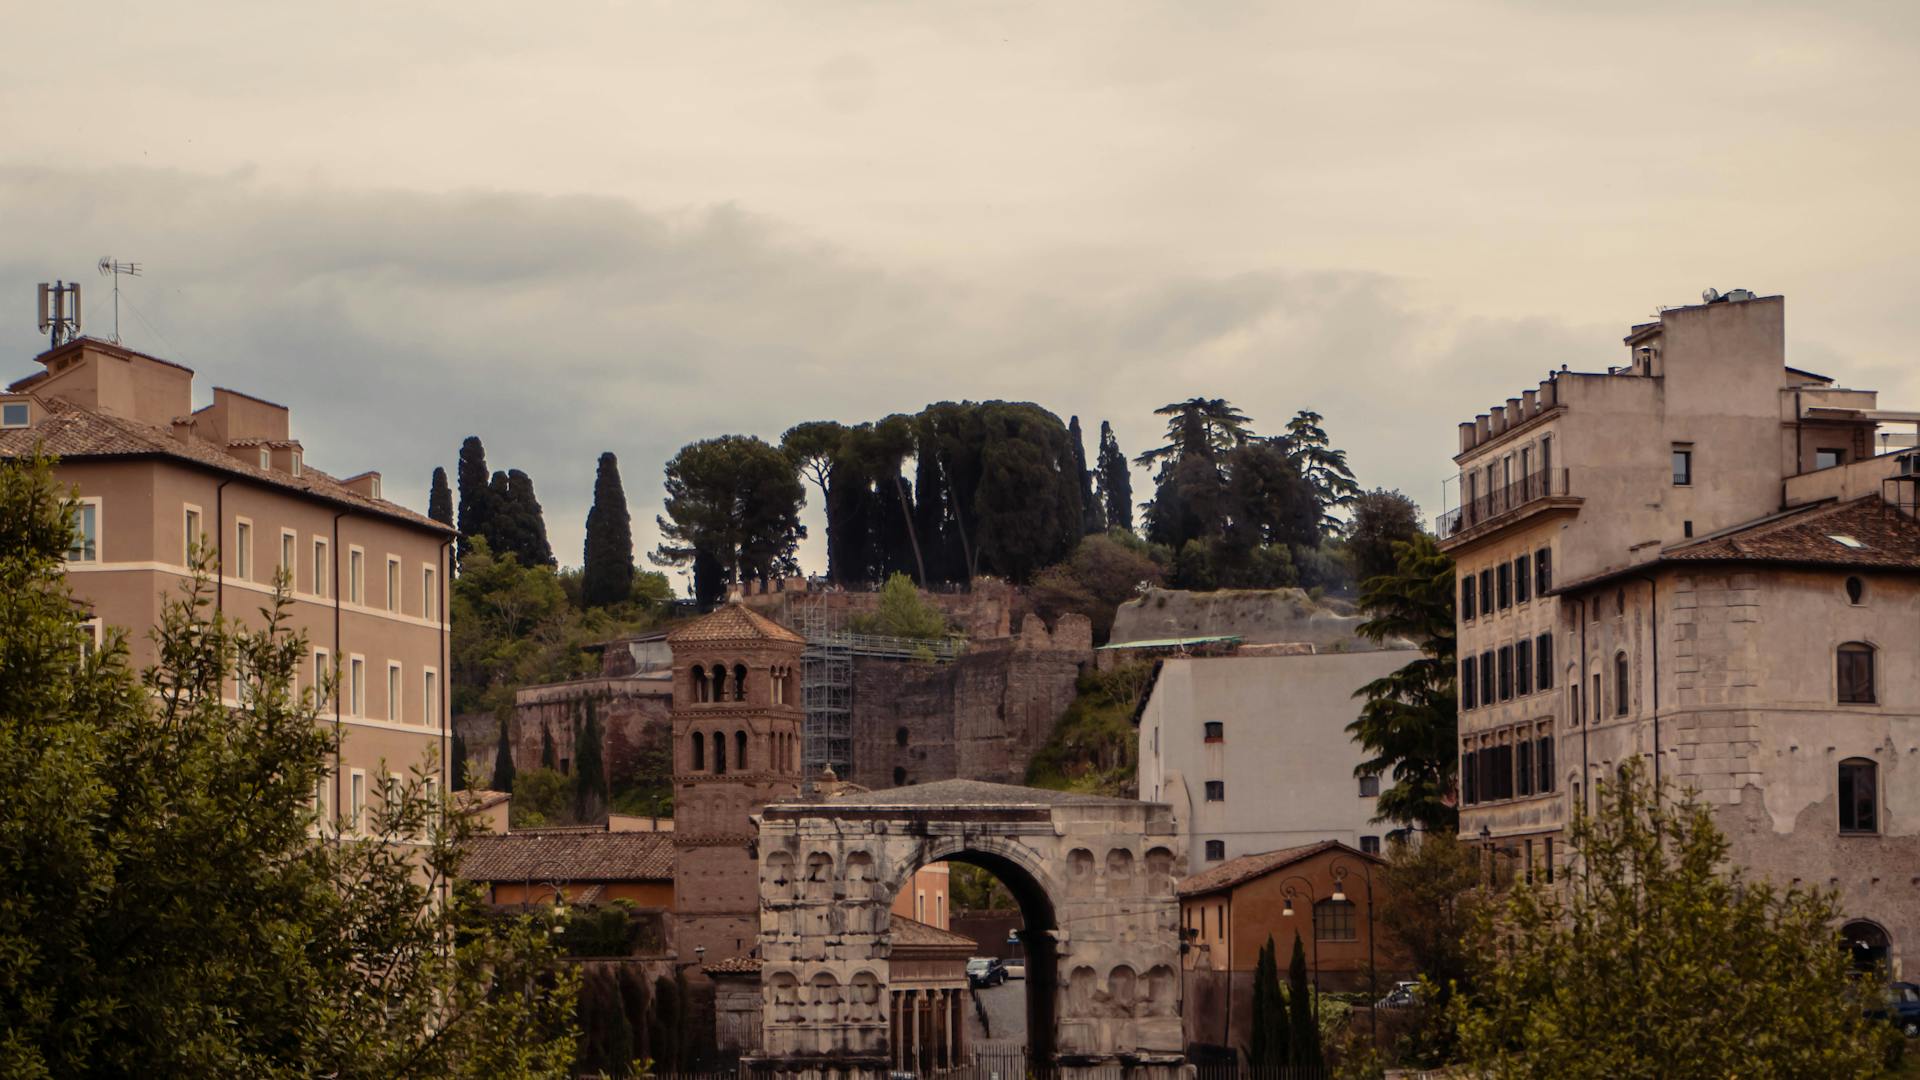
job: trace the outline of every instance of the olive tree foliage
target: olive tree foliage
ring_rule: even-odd
[[[1711,810],[1692,796],[1649,784],[1636,758],[1622,768],[1617,782],[1595,784],[1598,806],[1592,814],[1577,810],[1569,834],[1570,860],[1560,887],[1515,885],[1504,903],[1481,910],[1468,935],[1471,949],[1491,959],[1473,991],[1452,1003],[1464,1058],[1472,1075],[1490,1078],[1704,1080],[1732,1077],[1864,1078],[1881,1075],[1898,1032],[1884,1020],[1867,1017],[1882,989],[1877,979],[1856,978],[1835,926],[1839,913],[1832,893],[1771,886],[1727,867],[1728,843],[1713,823]]]
[[[340,737],[315,714],[315,689],[293,681],[311,654],[304,637],[286,627],[284,590],[246,624],[214,612],[204,571],[167,604],[153,633],[159,661],[144,673],[131,671],[123,631],[87,654],[61,567],[73,523],[45,459],[0,463],[0,789],[0,1041],[0,1074],[12,1077],[123,1076],[564,1077],[573,1058],[573,979],[557,970],[545,927],[523,919],[494,923],[458,877],[463,842],[473,827],[428,787],[431,759],[370,803],[361,831],[348,834],[317,818],[313,802]]]

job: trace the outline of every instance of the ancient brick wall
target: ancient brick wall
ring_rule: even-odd
[[[1075,696],[1077,678],[1093,659],[1090,624],[1081,616],[1064,616],[1051,633],[1036,616],[1025,619],[1020,637],[973,643],[958,660],[947,664],[855,657],[853,702],[855,782],[873,788],[957,778],[1016,784],[1023,782],[1031,758]]]
[[[666,750],[671,737],[672,687],[670,679],[640,676],[620,678],[595,678],[528,688],[515,694],[515,716],[511,731],[516,769],[538,768],[542,762],[543,729],[552,734],[556,767],[568,772],[578,756],[576,740],[586,723],[586,710],[590,701],[604,732],[603,756],[615,783],[639,769],[644,755],[652,751],[657,759]]]

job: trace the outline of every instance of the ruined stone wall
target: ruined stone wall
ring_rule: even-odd
[[[956,662],[942,664],[867,657],[855,658],[853,706],[854,745],[853,780],[867,787],[880,788],[958,778],[1017,784],[1024,781],[1029,761],[1075,696],[1077,678],[1093,659],[1090,624],[1081,616],[1063,616],[1051,633],[1037,617],[1028,617],[1019,637],[972,645]]]
[[[664,753],[671,735],[672,685],[670,678],[639,676],[620,678],[597,678],[533,687],[516,692],[512,731],[515,768],[527,770],[542,765],[542,728],[553,735],[555,767],[567,772],[578,757],[576,738],[585,725],[587,704],[592,702],[604,734],[603,753],[611,779],[632,775],[647,752]]]

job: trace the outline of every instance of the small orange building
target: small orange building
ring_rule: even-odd
[[[1388,987],[1407,967],[1404,951],[1378,924],[1374,906],[1381,900],[1380,858],[1332,840],[1235,858],[1180,882],[1181,924],[1187,947],[1184,957],[1186,1042],[1191,1045],[1244,1049],[1249,1043],[1254,975],[1260,951],[1270,938],[1275,944],[1283,983],[1297,934],[1305,947],[1311,980],[1324,992],[1362,990]]]
[[[672,909],[674,904],[674,854],[672,833],[614,832],[592,827],[528,830],[477,836],[470,841],[462,876],[481,885],[489,901],[501,905],[548,903],[559,897],[574,905],[600,904],[623,898],[643,908]]]

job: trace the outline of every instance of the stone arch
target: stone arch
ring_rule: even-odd
[[[1108,894],[1117,896],[1130,895],[1134,890],[1134,857],[1131,850],[1124,848],[1113,848],[1108,851],[1106,858],[1106,866]]]
[[[702,665],[697,664],[690,667],[690,679],[693,701],[697,703],[706,703],[711,701],[711,685],[708,681],[707,669]]]
[[[885,1011],[881,1004],[882,987],[879,979],[872,971],[862,970],[855,974],[849,985],[850,1019],[856,1022],[871,1022],[884,1019]]]
[[[768,979],[766,993],[772,1021],[777,1024],[788,1024],[797,1022],[802,1018],[800,1014],[802,1003],[798,979],[790,972],[775,972]]]
[[[783,849],[769,853],[766,863],[766,875],[767,883],[784,897],[792,895],[794,883],[793,857]]]
[[[808,982],[808,1002],[810,1018],[818,1023],[832,1024],[840,1019],[841,989],[837,979],[830,971],[820,971],[813,975]]]
[[[713,774],[718,775],[724,775],[727,771],[727,746],[724,732],[714,731],[711,736]]]
[[[747,699],[747,667],[741,663],[736,663],[733,670],[734,678],[732,701],[744,703]]]
[[[1172,966],[1162,964],[1154,966],[1148,971],[1146,981],[1146,1009],[1149,1016],[1176,1016],[1178,1008],[1178,982]]]
[[[706,771],[705,737],[703,733],[695,731],[690,734],[691,756],[691,770],[697,772]]]
[[[1119,1016],[1130,1017],[1135,1013],[1138,976],[1130,965],[1122,963],[1110,968],[1107,979],[1107,1007]]]
[[[736,770],[744,772],[749,770],[748,741],[747,732],[743,729],[737,729],[735,733],[735,755],[734,760]]]
[[[1855,918],[1843,923],[1840,932],[1843,944],[1857,970],[1868,971],[1879,969],[1890,969],[1892,957],[1891,937],[1879,923],[1871,919]]]
[[[1163,846],[1154,846],[1146,852],[1146,869],[1147,879],[1145,884],[1148,891],[1171,887],[1177,883],[1177,859],[1171,849]]]
[[[1089,850],[1084,848],[1074,848],[1067,855],[1067,887],[1069,895],[1086,895],[1092,892],[1095,874],[1093,853]]]
[[[845,861],[845,876],[848,886],[848,896],[854,895],[856,890],[870,891],[875,880],[874,861],[872,855],[864,851],[855,851],[848,854]]]
[[[726,669],[722,663],[714,663],[711,669],[709,694],[702,700],[713,702],[718,702],[724,700]]]
[[[835,872],[833,856],[829,852],[815,851],[809,854],[806,861],[803,889],[804,896],[809,899],[826,899],[832,897]]]

